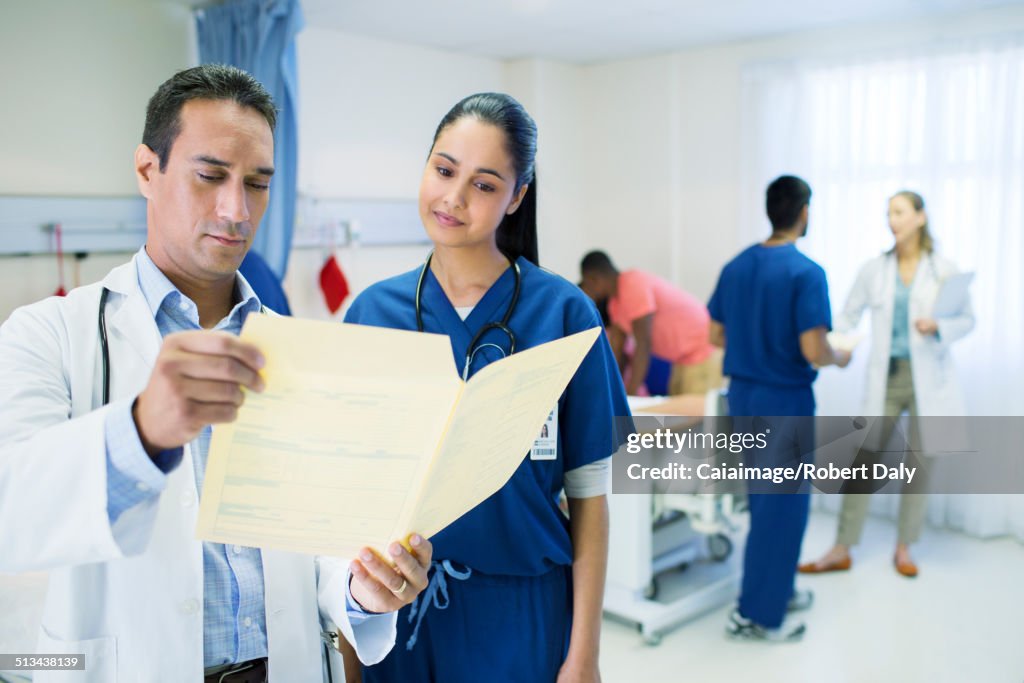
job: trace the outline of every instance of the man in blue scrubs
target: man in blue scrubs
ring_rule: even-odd
[[[724,374],[729,376],[729,412],[736,428],[750,424],[741,431],[764,431],[753,418],[767,417],[773,433],[765,450],[747,453],[747,465],[793,467],[814,453],[813,415],[816,408],[812,388],[819,367],[830,365],[847,366],[851,354],[831,348],[826,336],[831,327],[831,315],[824,269],[796,249],[795,241],[806,234],[811,190],[805,180],[785,175],[770,183],[766,193],[766,210],[773,229],[770,239],[747,248],[725,266],[709,304],[712,343],[725,348]],[[808,515],[809,497],[806,486],[784,487],[768,485],[750,486],[750,522],[739,605],[730,617],[727,632],[735,638],[784,642],[801,640],[806,627],[785,621],[786,613],[810,607],[812,595],[795,589],[796,568]]]

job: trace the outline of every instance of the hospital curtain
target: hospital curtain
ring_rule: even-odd
[[[982,43],[932,46],[917,51],[833,61],[751,65],[743,73],[743,179],[740,229],[744,240],[755,240],[764,233],[763,192],[770,179],[785,172],[806,178],[813,188],[808,235],[800,247],[826,269],[834,311],[843,305],[860,265],[893,244],[886,220],[887,198],[902,188],[918,191],[925,199],[937,250],[964,270],[977,272],[971,291],[977,323],[973,333],[952,347],[971,415],[1024,415],[1024,304],[1024,43],[1024,36],[1005,36]],[[928,516],[932,522],[983,536],[1011,533],[1024,542],[1024,496],[934,496]],[[860,411],[867,352],[865,344],[847,370],[822,372],[816,391],[820,414],[847,415]],[[877,496],[872,509],[893,516],[898,496]],[[838,506],[838,497],[822,497],[821,505]]]
[[[267,87],[279,110],[275,135],[275,174],[271,185],[269,206],[252,245],[282,281],[287,269],[296,211],[298,135],[297,124],[298,87],[295,38],[303,25],[303,14],[298,0],[229,0],[222,4],[198,10],[195,12],[200,63],[227,63],[246,70]]]

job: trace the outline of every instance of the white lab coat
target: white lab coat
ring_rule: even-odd
[[[166,488],[159,496],[124,512],[112,528],[108,519],[104,419],[110,407],[101,407],[101,356],[97,321],[101,284],[95,284],[16,310],[0,331],[0,572],[52,569],[38,646],[39,653],[85,653],[88,676],[38,672],[35,681],[154,682],[202,681],[203,671],[203,566],[201,542],[195,539],[198,504],[190,447],[185,446],[183,462],[169,474]],[[329,629],[337,624],[367,664],[381,660],[395,643],[395,614],[371,617],[353,629],[344,610],[349,561],[281,552],[263,551],[270,681],[302,682],[323,680],[320,615]],[[160,334],[139,287],[134,260],[111,271],[102,284],[111,290],[106,309],[111,365],[111,405],[132,401],[146,385],[161,344]],[[333,680],[343,680],[340,657],[336,657]]]
[[[909,301],[909,341],[913,383],[918,414],[922,416],[962,416],[967,412],[950,351],[950,345],[970,332],[975,324],[969,300],[957,316],[938,319],[939,336],[924,336],[915,329],[914,320],[929,317],[943,280],[958,271],[952,263],[934,254],[923,254],[911,289]],[[861,269],[841,314],[833,323],[837,331],[848,332],[856,328],[865,308],[871,308],[871,344],[864,400],[864,415],[883,416],[890,354],[897,269],[896,254],[885,253],[868,261]]]

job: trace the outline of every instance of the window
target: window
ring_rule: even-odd
[[[831,63],[803,63],[753,66],[744,72],[743,230],[751,240],[764,236],[763,189],[773,177],[789,172],[806,178],[814,190],[809,231],[800,248],[827,269],[834,310],[841,307],[861,264],[893,244],[886,220],[887,198],[903,188],[923,194],[939,251],[964,270],[977,271],[971,294],[978,323],[973,333],[954,347],[961,375],[972,379],[965,387],[972,414],[1024,414],[1024,360],[1017,350],[1024,345],[1024,76],[1024,39],[1000,45],[900,57]],[[824,412],[857,411],[856,397],[853,404],[837,403]],[[866,344],[857,354],[861,363],[867,355]]]

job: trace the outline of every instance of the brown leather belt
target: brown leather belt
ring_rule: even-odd
[[[262,658],[232,665],[226,669],[207,674],[204,679],[204,683],[267,683],[267,658]]]

